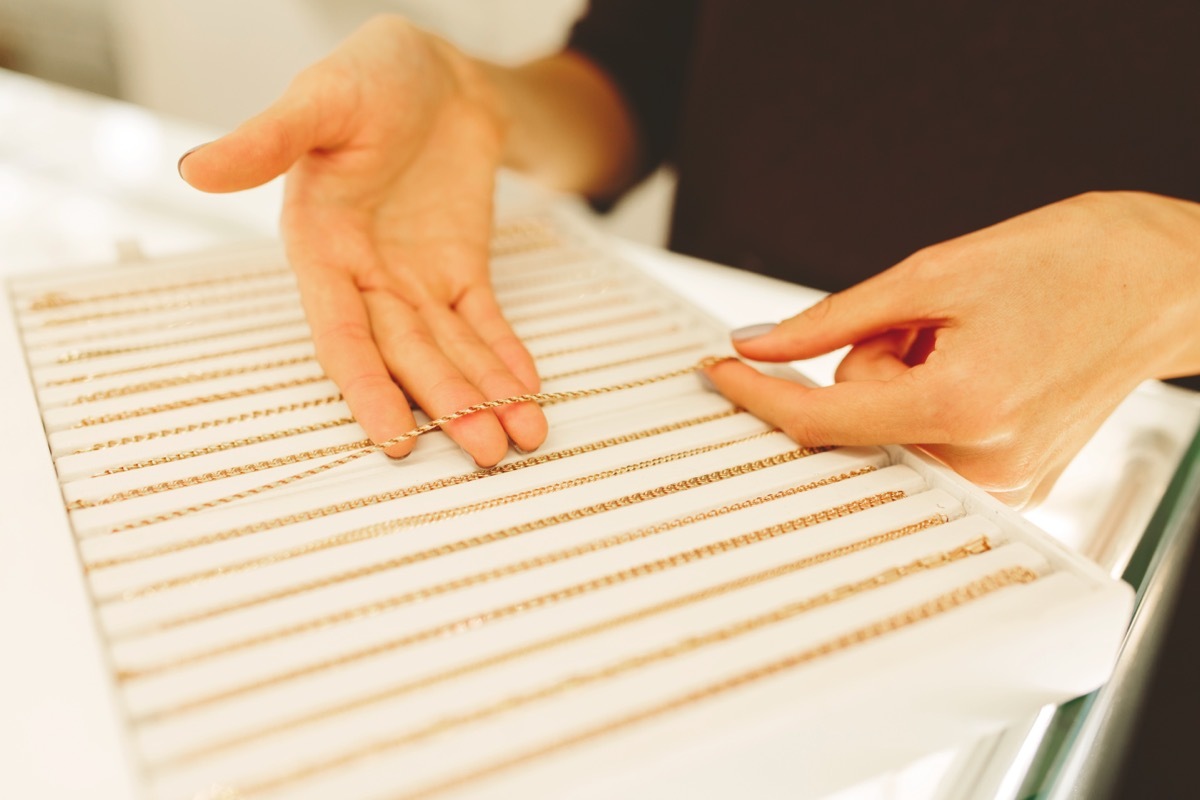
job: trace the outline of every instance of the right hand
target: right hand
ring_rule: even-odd
[[[371,439],[380,443],[416,426],[406,394],[433,418],[486,400],[538,391],[540,383],[532,358],[504,318],[491,289],[487,268],[495,174],[503,156],[507,122],[496,92],[480,66],[448,44],[396,17],[384,16],[368,22],[327,57],[299,74],[277,102],[224,137],[188,153],[180,163],[180,175],[198,189],[217,193],[251,188],[287,172],[282,230],[320,362]],[[493,466],[506,454],[509,439],[526,452],[542,444],[548,426],[538,405],[523,403],[465,417],[446,426],[446,432],[481,466]],[[412,440],[387,448],[390,456],[405,456],[413,446]]]

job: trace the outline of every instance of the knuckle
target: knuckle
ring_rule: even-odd
[[[348,320],[342,320],[324,326],[313,332],[312,338],[315,346],[319,349],[332,342],[349,342],[353,344],[358,344],[373,341],[372,332],[366,324],[358,321]]]

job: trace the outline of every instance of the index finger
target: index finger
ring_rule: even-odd
[[[800,444],[807,446],[921,444],[947,441],[944,426],[932,401],[913,378],[916,368],[889,380],[846,381],[827,387],[809,388],[781,378],[767,376],[745,364],[731,360],[718,363],[706,371],[714,386],[729,400],[760,418],[775,425]]]

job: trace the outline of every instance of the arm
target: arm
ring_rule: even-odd
[[[380,443],[415,426],[408,397],[434,417],[483,401],[538,390],[539,380],[531,357],[504,319],[488,282],[487,263],[495,169],[504,162],[561,187],[600,195],[627,180],[637,151],[633,125],[617,91],[588,60],[569,53],[510,70],[478,62],[397,17],[384,16],[367,23],[326,58],[299,74],[276,103],[226,136],[187,153],[180,161],[180,176],[203,191],[222,192],[251,188],[287,172],[282,231],[321,365],[340,388],[354,416],[373,440]],[[546,435],[546,419],[536,405],[519,404],[457,420],[446,431],[480,466],[490,466],[504,457],[509,439],[526,452],[539,446]],[[412,443],[389,447],[389,456],[404,456]]]
[[[923,250],[896,266],[769,329],[756,326],[733,343],[744,356],[762,361],[802,360],[852,344],[832,388],[808,389],[760,374],[744,364],[729,362],[710,369],[710,379],[729,399],[777,425],[803,444],[915,444],[1006,501],[1020,503],[1040,497],[1126,394],[1144,379],[1200,373],[1200,204],[1153,195],[1121,192],[1086,194],[1036,210],[975,233]]]

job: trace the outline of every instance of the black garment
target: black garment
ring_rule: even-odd
[[[569,44],[609,71],[634,111],[647,150],[643,174],[665,159],[678,167],[679,181],[670,242],[673,249],[828,290],[840,290],[890,266],[913,251],[1089,189],[1137,189],[1200,200],[1200,3],[1162,0],[1133,4],[1106,0],[1007,0],[987,3],[956,0],[863,0],[851,3],[796,0],[597,0],[575,28]]]

